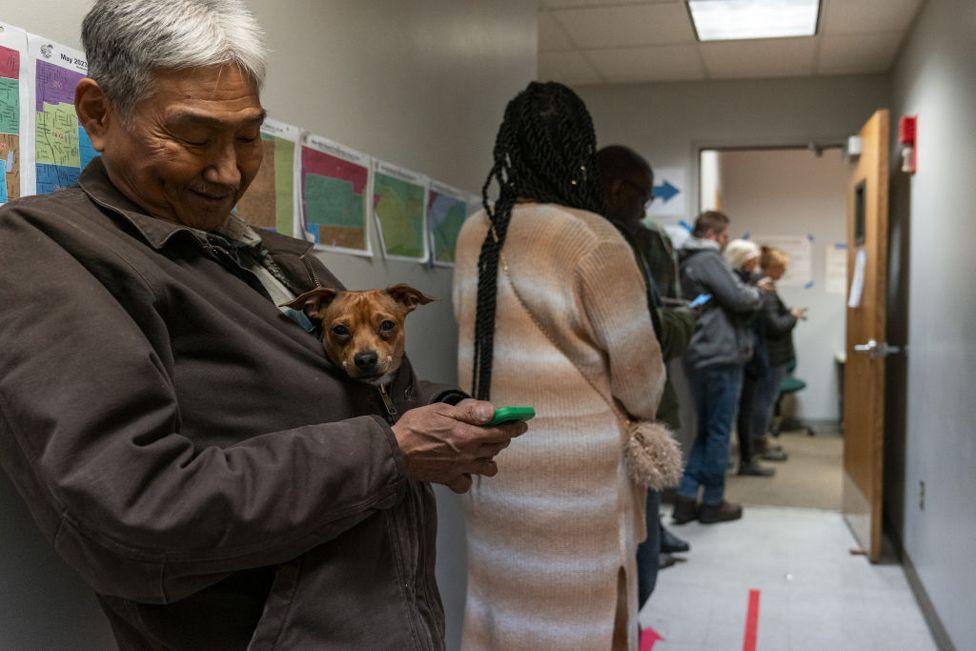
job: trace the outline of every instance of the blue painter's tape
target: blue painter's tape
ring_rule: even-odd
[[[815,240],[815,239],[814,235],[808,233],[807,238],[810,242],[814,242]]]
[[[814,286],[814,281],[810,281],[803,287],[806,289],[812,289]]]
[[[681,220],[677,223],[690,233],[693,231],[693,227],[686,221],[685,220]]]

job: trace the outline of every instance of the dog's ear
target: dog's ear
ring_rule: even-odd
[[[302,294],[291,301],[283,304],[279,307],[289,307],[297,310],[301,310],[308,316],[312,318],[320,318],[321,314],[330,303],[335,299],[339,292],[335,288],[318,287]]]
[[[408,313],[412,311],[419,305],[424,305],[436,300],[427,296],[420,291],[406,284],[399,284],[386,288],[384,291],[396,301],[405,307]]]

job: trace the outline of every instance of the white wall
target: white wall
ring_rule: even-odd
[[[809,142],[843,142],[849,134],[855,133],[876,108],[886,106],[889,98],[889,81],[884,75],[744,80],[586,86],[577,89],[593,115],[599,145],[624,144],[636,149],[655,167],[680,167],[686,170],[688,188],[682,190],[686,193],[688,212],[684,219],[691,221],[698,212],[698,149],[712,147],[738,147],[804,145]]]
[[[888,397],[904,414],[894,420],[888,442],[900,447],[888,459],[896,461],[885,469],[900,486],[901,504],[887,504],[904,547],[945,630],[956,649],[976,649],[976,621],[972,597],[976,573],[976,403],[973,399],[976,382],[976,258],[973,241],[973,215],[976,204],[976,149],[972,142],[976,129],[976,4],[969,0],[932,0],[924,6],[893,72],[893,128],[901,115],[918,115],[918,173],[911,178],[893,170],[891,279],[905,284],[889,293],[897,298],[889,330],[895,331],[896,343],[908,342],[908,352],[898,377],[907,384],[902,393]],[[925,481],[925,508],[920,507],[919,483]]]
[[[272,117],[307,128],[375,156],[419,171],[468,191],[479,191],[491,162],[491,148],[506,102],[536,75],[536,4],[519,0],[412,0],[247,0],[265,29],[272,52],[268,79],[262,99]],[[80,583],[59,565],[25,516],[5,477],[0,480],[0,586],[0,648],[52,647],[101,648],[108,633]],[[350,288],[369,288],[405,281],[442,300],[418,310],[408,321],[408,350],[422,376],[443,381],[455,382],[457,336],[450,299],[451,270],[430,271],[417,265],[324,254],[325,261]],[[81,20],[91,3],[87,0],[0,0],[0,20],[78,48]],[[456,647],[465,581],[463,527],[453,495],[440,494],[441,524],[438,571],[449,621],[449,647]],[[66,603],[62,620],[52,626],[46,603]]]
[[[813,288],[779,287],[779,293],[787,305],[809,308],[808,320],[800,322],[794,331],[794,341],[797,352],[796,376],[807,382],[807,388],[796,394],[796,417],[817,421],[835,421],[839,420],[837,377],[834,358],[835,351],[843,351],[845,346],[845,295],[827,293],[824,285],[826,248],[846,241],[846,192],[850,169],[839,149],[826,150],[820,158],[806,149],[777,150],[724,151],[719,154],[721,163],[721,207],[732,219],[731,234],[736,238],[747,232],[754,239],[763,236],[813,236]]]
[[[884,75],[826,77],[585,86],[577,89],[593,116],[599,145],[624,144],[641,153],[655,168],[674,167],[684,168],[688,187],[680,189],[686,194],[687,215],[661,220],[663,223],[675,223],[681,218],[691,222],[698,212],[699,186],[698,151],[711,147],[800,146],[814,140],[819,143],[843,142],[849,134],[856,133],[874,110],[889,103],[889,79]],[[676,383],[682,403],[682,448],[688,451],[693,438],[694,414],[685,383],[679,376]]]

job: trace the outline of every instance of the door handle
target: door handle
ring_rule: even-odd
[[[900,352],[900,348],[896,346],[891,346],[886,342],[879,342],[871,338],[867,343],[854,345],[854,351],[867,354],[872,359],[884,358],[890,355]]]

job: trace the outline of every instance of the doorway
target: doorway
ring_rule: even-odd
[[[845,343],[845,320],[847,215],[846,194],[851,170],[841,147],[808,146],[789,148],[704,149],[700,153],[701,210],[719,209],[732,219],[730,236],[778,248],[790,257],[786,275],[777,283],[777,292],[787,306],[808,309],[807,317],[792,331],[797,363],[783,383],[772,435],[767,437],[770,446],[782,448],[786,461],[758,460],[759,465],[776,471],[774,477],[740,476],[733,467],[727,490],[728,499],[745,505],[810,508],[832,511],[841,511],[843,480],[843,445],[840,423],[842,416],[842,384]],[[781,456],[773,452],[768,459]]]

